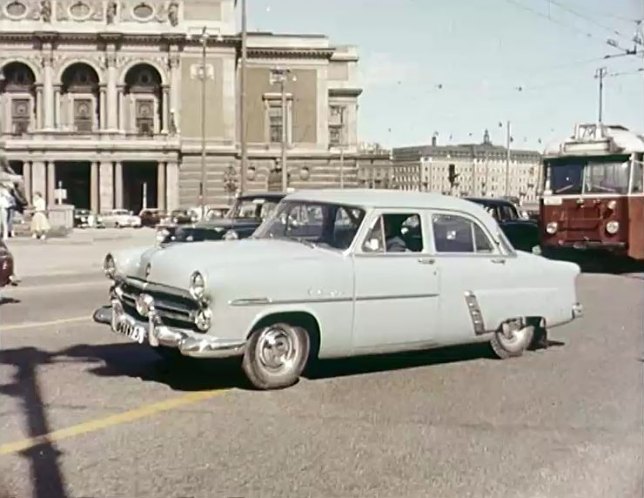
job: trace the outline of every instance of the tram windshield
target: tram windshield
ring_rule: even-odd
[[[546,163],[545,190],[554,195],[605,194],[628,194],[631,164],[628,156],[606,158],[568,158],[554,160]]]

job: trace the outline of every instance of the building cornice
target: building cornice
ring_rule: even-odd
[[[362,94],[363,90],[358,88],[329,88],[329,97],[357,97]]]
[[[295,58],[318,59],[330,59],[334,52],[334,49],[306,48],[301,48],[295,47],[291,48],[277,47],[258,47],[254,48],[248,47],[248,57],[263,58]]]

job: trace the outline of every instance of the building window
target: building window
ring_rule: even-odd
[[[139,135],[152,136],[154,133],[154,110],[155,104],[154,100],[142,99],[136,100],[136,130]]]
[[[93,128],[93,105],[91,99],[74,99],[74,123],[76,131],[81,132],[91,132]]]
[[[269,125],[269,139],[270,143],[282,143],[283,123],[283,118],[281,105],[278,103],[270,103],[268,111]]]
[[[346,108],[343,106],[335,105],[331,105],[329,111],[329,144],[332,146],[339,146],[344,144],[344,129]]]
[[[30,123],[30,100],[26,98],[21,98],[12,100],[12,129],[14,134],[22,135],[28,132]]]

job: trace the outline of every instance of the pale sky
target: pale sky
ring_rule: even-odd
[[[596,122],[598,115],[598,81],[593,77],[597,68],[605,65],[609,73],[630,73],[605,78],[604,122],[621,124],[644,133],[644,70],[643,54],[601,60],[605,55],[621,53],[605,42],[612,37],[625,48],[632,49],[637,19],[644,19],[644,0],[248,0],[248,29],[277,32],[327,34],[333,43],[355,45],[359,48],[361,84],[364,91],[360,99],[359,140],[391,146],[417,145],[430,142],[433,133],[438,132],[439,143],[457,143],[482,140],[484,129],[489,127],[493,143],[504,143],[505,131],[498,123],[511,120],[515,147],[542,149],[539,139],[544,143],[571,134],[575,122]]]

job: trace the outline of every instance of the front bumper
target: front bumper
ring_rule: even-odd
[[[239,356],[243,354],[245,349],[245,342],[218,339],[207,334],[200,334],[191,330],[164,326],[154,311],[150,311],[147,323],[137,320],[127,314],[118,300],[113,300],[111,305],[102,307],[95,311],[93,317],[94,321],[111,326],[112,331],[120,335],[125,335],[142,344],[146,342],[152,347],[162,346],[177,349],[182,355],[197,358],[226,358]]]

